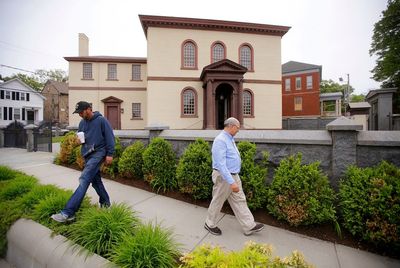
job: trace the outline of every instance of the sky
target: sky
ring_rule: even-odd
[[[1,76],[9,76],[22,71],[9,68],[1,65],[5,65],[29,71],[57,69],[68,71],[68,63],[63,57],[70,56],[78,56],[78,33],[85,33],[89,38],[89,55],[94,56],[102,55],[113,56],[146,57],[146,39],[138,17],[139,14],[212,19],[289,26],[292,28],[282,37],[282,62],[295,61],[318,65],[322,65],[322,79],[346,84],[349,73],[350,84],[355,90],[354,94],[366,94],[371,89],[379,88],[380,84],[372,79],[371,70],[375,67],[376,57],[369,55],[372,39],[374,24],[382,18],[382,12],[387,6],[387,0],[248,0],[244,1],[232,0],[201,0],[195,1],[185,0],[147,0],[143,1],[125,0],[0,0],[0,72]],[[345,82],[338,81],[341,76]]]

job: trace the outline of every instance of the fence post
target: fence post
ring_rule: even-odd
[[[347,118],[342,116],[337,119],[333,121],[326,125],[326,129],[331,132],[332,144],[332,164],[331,162],[332,177],[331,182],[333,187],[337,190],[339,185],[339,180],[343,175],[349,165],[353,165],[357,164],[357,156],[356,152],[357,142],[357,131],[362,130],[363,126],[358,124],[353,120]]]
[[[24,127],[26,131],[27,135],[27,142],[26,147],[28,152],[30,152],[34,151],[34,136],[33,131],[35,127],[36,129],[36,125],[32,124],[30,124]]]
[[[153,138],[158,137],[163,130],[166,130],[170,128],[167,126],[163,126],[159,125],[161,126],[153,126],[145,127],[146,130],[149,130],[149,144]]]
[[[4,129],[7,127],[5,126],[0,126],[0,148],[4,147],[4,141],[5,143],[4,138]]]

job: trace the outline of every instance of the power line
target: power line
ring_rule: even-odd
[[[31,73],[36,74],[38,73],[36,72],[34,72],[32,71],[19,68],[10,66],[8,65],[0,64],[0,67],[4,67],[8,68],[22,71]]]

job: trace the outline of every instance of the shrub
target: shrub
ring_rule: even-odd
[[[8,201],[4,201],[0,202],[0,216],[1,214],[0,221],[0,257],[3,258],[5,257],[7,250],[7,233],[11,225],[22,216],[23,213],[21,209],[18,205],[14,200],[10,200]]]
[[[0,181],[4,181],[12,179],[16,177],[20,173],[16,171],[9,168],[10,167],[2,166],[0,164]]]
[[[80,168],[78,169],[83,170],[85,163],[85,161],[81,154],[81,150],[82,146],[81,144],[73,149],[73,153],[74,157],[73,157],[75,160],[75,164]]]
[[[382,161],[378,166],[366,168],[358,168],[354,166],[350,166],[347,170],[344,177],[340,182],[339,191],[339,201],[344,227],[354,235],[360,237],[364,240],[380,246],[392,247],[392,250],[400,250],[400,169],[387,162]]]
[[[37,180],[33,177],[22,174],[18,174],[15,178],[2,187],[0,191],[0,201],[13,200],[32,190],[33,187],[37,184]]]
[[[124,240],[116,247],[110,259],[116,264],[122,267],[131,267],[164,268],[177,267],[176,261],[180,255],[179,250],[179,246],[173,239],[171,230],[166,229],[162,229],[161,226],[149,223],[139,227],[136,231],[134,236],[130,235],[125,236]]]
[[[76,132],[70,131],[64,137],[60,144],[60,152],[57,158],[56,162],[60,162],[64,164],[71,164],[75,163],[76,159],[76,155],[73,153],[73,149],[80,144],[76,136]]]
[[[319,162],[315,162],[308,165],[301,165],[302,157],[300,153],[295,156],[290,156],[282,160],[277,168],[272,182],[268,190],[268,203],[267,207],[269,212],[280,219],[284,219],[291,225],[297,226],[300,225],[307,225],[329,221],[333,221],[338,232],[340,231],[336,220],[335,211],[333,203],[335,199],[335,195],[333,190],[330,186],[327,176],[323,175],[319,168]]]
[[[143,153],[145,149],[144,145],[141,141],[137,141],[129,146],[123,151],[122,155],[118,164],[119,173],[126,177],[143,178],[143,170],[142,172],[143,164]]]
[[[32,188],[32,190],[23,196],[18,200],[18,205],[22,211],[26,214],[27,214],[31,213],[36,204],[37,204],[43,199],[50,195],[55,195],[60,191],[56,186],[52,185],[37,185]]]
[[[246,141],[242,141],[238,143],[238,149],[240,153],[242,161],[240,176],[242,183],[243,190],[246,196],[248,207],[253,210],[260,208],[265,206],[267,199],[267,188],[265,180],[267,173],[267,168],[255,164],[256,146],[255,144]],[[263,155],[263,160],[264,166],[268,159],[268,153],[264,152]]]
[[[272,246],[265,244],[260,244],[250,241],[247,242],[242,250],[238,252],[232,252],[226,253],[222,251],[220,247],[213,247],[209,245],[203,245],[198,247],[192,252],[185,255],[180,259],[183,264],[179,267],[186,268],[220,267],[238,268],[247,267],[295,267],[300,268],[313,267],[304,260],[304,256],[297,251],[293,251],[290,256],[283,259],[272,255]]]
[[[114,177],[117,173],[118,175],[118,163],[123,151],[122,147],[120,143],[120,139],[117,137],[115,137],[115,151],[114,151],[112,163],[110,165],[106,165],[105,163],[102,164],[101,169],[102,172],[111,176],[112,177]]]
[[[68,236],[71,241],[80,245],[89,251],[89,253],[95,253],[104,256],[109,256],[112,249],[121,242],[123,237],[127,235],[132,235],[135,227],[138,225],[139,221],[138,217],[132,212],[130,207],[124,204],[114,204],[108,208],[102,208],[92,207],[82,211],[79,221],[73,224],[68,232]]]
[[[165,191],[176,188],[177,184],[175,176],[176,168],[176,157],[171,144],[163,139],[159,137],[153,139],[143,153],[143,171],[145,180],[149,182],[152,188],[158,191],[161,189],[165,192]]]
[[[187,193],[193,196],[194,199],[206,199],[211,197],[213,184],[211,179],[212,169],[210,147],[208,143],[202,139],[197,139],[195,142],[190,144],[185,150],[179,161],[176,174],[179,190],[183,193]]]

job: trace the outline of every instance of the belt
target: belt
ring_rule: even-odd
[[[234,176],[238,175],[238,173],[229,173]],[[213,170],[218,171],[220,170],[213,168]]]

